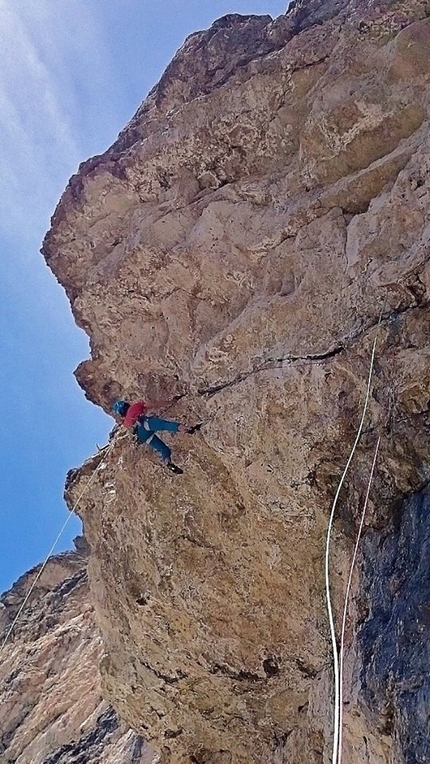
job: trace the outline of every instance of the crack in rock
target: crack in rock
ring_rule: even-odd
[[[373,320],[367,327],[361,329],[348,337],[345,337],[341,343],[335,347],[326,351],[320,353],[301,355],[288,355],[284,357],[270,358],[252,370],[238,375],[231,380],[220,382],[211,386],[198,388],[198,394],[209,398],[225,389],[239,384],[251,376],[258,373],[278,368],[285,364],[291,365],[300,362],[319,362],[329,360],[337,356],[349,348],[352,343],[369,332],[377,326],[387,324],[396,320],[400,316],[411,310],[427,308],[427,303],[423,302],[419,303],[415,302],[415,304],[402,307],[392,311],[377,320]]]

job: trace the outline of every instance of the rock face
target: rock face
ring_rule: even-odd
[[[68,485],[71,502],[100,459],[106,459],[80,509],[91,550],[89,576],[105,650],[101,665],[105,693],[125,721],[154,746],[163,762],[204,764],[306,762],[317,764],[331,760],[332,718],[332,661],[325,603],[324,547],[331,502],[355,437],[364,400],[373,341],[378,336],[370,402],[360,443],[340,497],[331,547],[330,572],[338,631],[350,561],[376,439],[382,439],[366,522],[367,536],[353,580],[345,646],[343,750],[347,764],[409,764],[430,760],[430,744],[417,729],[428,726],[429,656],[421,644],[427,609],[424,599],[411,599],[411,587],[424,593],[424,521],[415,525],[409,515],[428,483],[430,232],[429,129],[430,9],[427,1],[300,0],[281,18],[228,16],[186,41],[154,89],[109,152],[84,163],[63,194],[44,244],[45,258],[68,293],[77,323],[89,333],[92,355],[76,372],[87,397],[108,410],[116,397],[184,395],[167,413],[172,418],[204,421],[201,433],[173,440],[175,459],[185,468],[184,476],[172,476],[144,446],[133,447],[128,437],[117,440],[111,452],[87,463]],[[414,669],[396,658],[410,633],[415,641],[409,655],[420,656]],[[392,554],[398,547],[405,567],[397,570]]]
[[[3,764],[126,764],[148,764],[154,756],[143,739],[120,723],[114,711],[102,698],[98,665],[102,650],[101,641],[95,625],[86,572],[86,559],[79,554],[71,552],[51,558],[35,587],[26,606],[2,652],[0,668],[1,683],[0,708],[0,759]],[[13,588],[1,596],[0,623],[2,643],[21,605],[39,570],[35,568],[20,578]]]
[[[377,709],[381,719],[385,720],[385,732],[392,735],[400,761],[402,751],[406,763],[424,762],[428,759],[430,700],[429,666],[430,662],[430,643],[428,639],[430,620],[430,537],[428,531],[428,522],[430,506],[430,492],[427,488],[409,500],[397,519],[394,532],[371,531],[366,539],[363,598],[369,608],[369,616],[365,621],[359,635],[360,646],[363,659],[363,691],[368,705]]]

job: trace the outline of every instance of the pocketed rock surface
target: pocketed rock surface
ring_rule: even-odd
[[[430,230],[429,130],[430,8],[427,1],[300,0],[281,18],[230,15],[188,38],[157,85],[108,152],[83,164],[61,198],[43,247],[45,258],[68,294],[76,321],[90,336],[91,358],[78,368],[77,377],[87,396],[107,411],[115,399],[183,394],[165,416],[204,424],[200,433],[167,439],[184,474],[171,476],[145,446],[133,446],[128,436],[83,466],[66,489],[72,503],[100,459],[104,462],[80,507],[90,551],[89,578],[104,649],[101,665],[104,692],[123,720],[151,744],[163,764],[318,764],[331,760],[333,691],[331,646],[325,602],[324,547],[331,505],[359,425],[375,338],[376,347],[368,409],[360,442],[338,500],[330,556],[331,587],[338,635],[348,573],[377,438],[381,441],[365,524],[352,586],[345,640],[343,752],[345,764],[417,764],[430,758],[430,745],[419,732],[429,724],[429,656],[423,650],[412,671],[394,663],[409,619],[423,619],[413,638],[424,640],[428,614],[424,600],[383,623],[391,658],[376,660],[383,646],[369,642],[389,592],[404,587],[395,603],[405,603],[417,560],[426,559],[425,522],[419,523],[419,538],[407,533],[409,510],[428,485]],[[402,575],[383,558],[412,537],[419,552],[406,556]],[[419,688],[421,701],[396,704],[403,682]],[[425,592],[425,564],[414,584]]]
[[[147,764],[153,759],[153,753],[143,739],[121,723],[112,707],[103,699],[98,664],[102,654],[102,643],[95,624],[87,577],[85,556],[77,552],[67,552],[51,558],[36,582],[40,566],[31,570],[19,579],[10,590],[2,594],[0,600],[0,637],[2,648],[0,667],[0,762],[7,764]],[[12,631],[10,629],[30,589],[35,585]]]

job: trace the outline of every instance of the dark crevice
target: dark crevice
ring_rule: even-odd
[[[278,659],[273,656],[269,656],[262,662],[264,673],[265,671],[266,676],[270,678],[279,674],[280,670],[278,662]]]
[[[192,535],[191,536],[191,532],[183,532],[174,540],[179,541],[187,541],[194,546],[198,547],[202,549],[209,549],[213,551],[220,551],[219,548],[205,541],[203,538],[199,539]]]
[[[155,713],[159,720],[163,719],[166,715],[166,714],[158,710],[151,705],[150,708],[153,713]]]
[[[335,347],[322,353],[301,355],[289,355],[284,357],[270,358],[250,371],[240,374],[231,380],[224,382],[220,382],[211,386],[198,388],[197,393],[202,396],[211,397],[219,392],[242,382],[252,375],[262,372],[278,368],[285,364],[291,364],[299,362],[320,362],[332,359],[346,350],[353,342],[379,325],[379,316],[377,320],[373,320],[368,326],[362,327],[355,333],[343,339],[342,343]],[[380,322],[381,326],[387,323],[393,323],[401,315],[411,310],[424,309],[428,307],[428,303],[424,301],[419,303],[416,299],[414,304],[398,308],[382,315]]]
[[[190,760],[191,764],[209,764],[210,761],[218,761],[220,757],[225,764],[232,764],[233,758],[232,752],[226,749],[220,749],[216,751],[209,751],[204,748],[202,748],[190,755]]]
[[[302,674],[309,678],[313,679],[317,676],[318,672],[315,668],[305,663],[302,659],[298,658],[295,662],[297,667]]]
[[[232,380],[212,386],[198,389],[198,394],[210,397],[224,389],[235,385],[243,381],[254,374],[273,369],[278,368],[285,363],[293,363],[301,361],[315,361],[315,362],[327,360],[338,355],[345,350],[344,344],[340,346],[320,354],[312,354],[301,356],[290,356],[275,358],[271,358],[264,362],[259,366],[252,370],[239,375]]]
[[[187,678],[187,674],[183,672],[179,669],[177,671],[176,676],[171,676],[164,674],[152,667],[148,662],[140,661],[141,665],[150,671],[158,678],[167,684],[175,684],[181,680]]]
[[[330,58],[332,54],[330,53],[325,55],[318,59],[314,61],[309,62],[296,67],[293,67],[291,72],[292,74],[299,71],[313,67],[325,62],[326,61]]]
[[[78,586],[83,583],[87,583],[88,578],[86,569],[80,570],[76,573],[60,583],[52,591],[52,595],[55,599],[56,597],[63,598],[69,594]]]
[[[215,663],[210,667],[209,672],[214,675],[220,674],[234,680],[240,681],[257,682],[265,681],[264,678],[255,673],[244,670],[235,671],[231,668],[225,664]]]
[[[183,730],[184,729],[180,728],[178,730],[174,730],[168,729],[164,732],[164,738],[169,739],[173,739],[178,737],[183,734]]]
[[[290,360],[293,362],[300,360],[310,360],[319,361],[328,359],[334,357],[338,355],[345,350],[344,344],[333,349],[325,352],[321,354],[309,355],[303,357],[299,356],[296,357],[292,356]]]
[[[101,753],[106,744],[119,727],[119,722],[117,717],[113,708],[109,708],[97,718],[95,726],[80,738],[62,746],[44,759],[43,764],[64,764],[72,761],[76,764],[85,764],[92,755],[97,756]]]
[[[363,214],[367,212],[370,206],[372,199],[368,200],[364,200],[359,204],[350,209],[342,207],[339,207],[342,211],[343,216],[350,218],[346,221],[347,223],[347,228],[352,219],[359,215]]]

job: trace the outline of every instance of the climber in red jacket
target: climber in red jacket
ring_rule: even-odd
[[[123,418],[123,425],[131,429],[138,442],[145,443],[160,454],[164,464],[172,473],[182,474],[183,470],[171,461],[171,450],[155,433],[159,431],[180,432],[192,434],[201,428],[201,423],[191,426],[153,416],[147,414],[148,411],[164,407],[174,402],[175,399],[162,399],[150,402],[139,400],[131,404],[124,400],[120,399],[113,404],[112,411]]]

